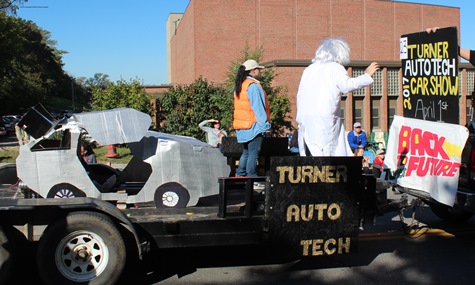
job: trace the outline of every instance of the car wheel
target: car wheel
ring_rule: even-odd
[[[157,208],[185,208],[190,200],[190,196],[186,188],[178,183],[174,182],[169,182],[171,183],[166,183],[157,188],[154,195],[154,201]]]
[[[18,182],[16,167],[16,164],[12,163],[13,164],[8,164],[0,167],[0,184],[14,184]]]
[[[82,191],[80,190],[76,187],[70,184],[66,183],[62,183],[56,185],[52,187],[47,196],[47,198],[69,198],[82,197],[86,197],[86,194]]]
[[[110,218],[103,214],[91,212],[75,212],[47,227],[39,241],[37,255],[37,265],[41,276],[47,284],[116,284],[120,277],[124,268],[126,260],[126,246],[119,230]]]
[[[22,250],[25,248],[26,238],[20,231],[15,228],[11,226],[0,226],[0,284],[8,284],[8,280],[12,272],[17,271],[14,269],[18,266],[23,254]]]
[[[474,214],[469,212],[462,211],[458,209],[455,209],[452,207],[436,204],[431,203],[430,206],[431,209],[436,216],[443,220],[455,222],[464,222],[468,220],[473,217]]]

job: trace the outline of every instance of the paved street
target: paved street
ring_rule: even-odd
[[[14,147],[18,146],[18,141],[15,135],[16,134],[11,133],[11,134],[0,136],[0,148],[7,147]]]

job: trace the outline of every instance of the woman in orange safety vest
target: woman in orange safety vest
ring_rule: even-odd
[[[255,60],[249,59],[241,65],[236,76],[235,84],[234,103],[234,115],[233,126],[236,131],[237,141],[243,144],[243,151],[239,161],[239,165],[236,171],[236,176],[246,176],[253,177],[257,176],[256,167],[257,160],[259,156],[264,134],[270,129],[270,114],[267,96],[258,79],[261,71],[264,67],[259,65]]]

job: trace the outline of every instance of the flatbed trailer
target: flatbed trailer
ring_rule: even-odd
[[[136,257],[157,249],[201,246],[254,245],[273,246],[284,249],[283,254],[288,257],[305,258],[354,253],[357,248],[359,227],[364,220],[378,213],[376,178],[362,175],[360,158],[353,157],[289,157],[272,157],[267,177],[247,178],[228,177],[219,179],[220,192],[215,201],[193,207],[163,209],[152,207],[132,207],[120,209],[110,202],[86,197],[56,199],[28,198],[28,192],[25,198],[0,199],[0,283],[8,281],[10,268],[15,265],[15,258],[21,248],[21,241],[33,237],[32,232],[24,235],[17,230],[19,225],[31,229],[41,225],[47,226],[39,239],[36,257],[38,271],[46,284],[115,284],[125,269],[126,259]],[[255,181],[266,181],[265,190],[259,193],[252,189]],[[386,189],[379,193],[384,196]]]

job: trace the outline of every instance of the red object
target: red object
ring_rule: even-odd
[[[116,152],[116,146],[114,145],[108,145],[108,150],[106,155],[104,156],[111,158],[117,157],[119,155]]]

